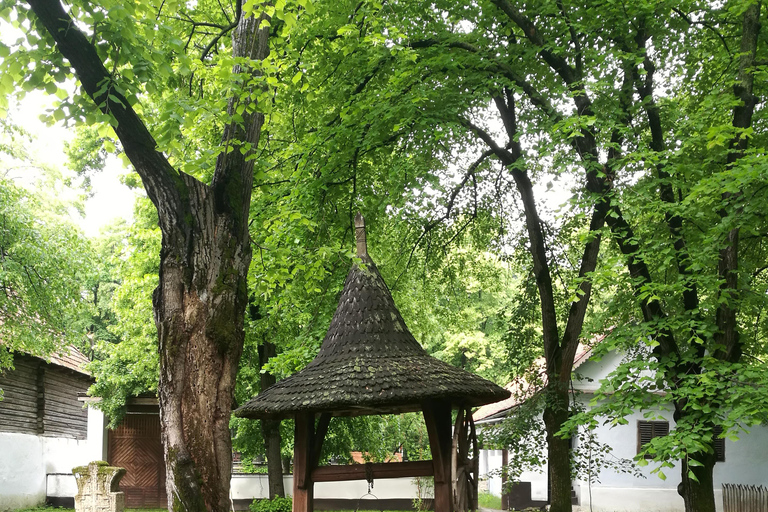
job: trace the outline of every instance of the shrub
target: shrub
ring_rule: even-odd
[[[258,499],[253,501],[250,505],[251,512],[292,512],[292,498],[288,497],[278,497],[271,500],[267,499]]]

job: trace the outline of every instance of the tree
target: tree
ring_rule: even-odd
[[[681,209],[697,198],[705,198],[721,219],[713,224],[724,231],[709,234],[710,246],[722,250],[720,276],[701,288],[703,295],[718,301],[718,357],[735,358],[740,351],[734,327],[738,283],[735,217],[757,219],[740,190],[748,183],[760,184],[760,150],[745,152],[756,131],[751,128],[755,74],[762,77],[762,60],[755,57],[760,3],[728,2],[722,8],[695,2],[636,2],[629,5],[558,1],[513,3],[501,0],[471,4],[446,0],[427,6],[406,2],[335,3],[294,38],[289,56],[297,68],[329,70],[302,77],[302,88],[325,92],[322,101],[305,101],[302,119],[317,119],[305,133],[316,140],[333,141],[339,153],[323,154],[322,170],[345,164],[357,171],[367,153],[383,146],[407,154],[406,188],[419,206],[395,210],[402,219],[427,218],[412,238],[428,247],[446,233],[458,233],[484,209],[500,181],[499,162],[511,179],[517,195],[540,306],[543,352],[546,359],[547,389],[544,409],[554,510],[570,510],[570,461],[567,439],[557,435],[569,416],[567,385],[596,277],[613,274],[615,267],[598,265],[599,240],[609,232],[627,258],[630,285],[639,301],[646,321],[657,327],[650,330],[663,368],[680,353],[661,319],[670,319],[656,291],[654,271],[638,252],[642,240],[653,240],[643,232],[650,212],[629,208],[632,193],[650,206],[642,191],[656,190],[670,243],[677,256],[648,244],[661,272],[677,264],[681,297],[688,302],[696,293],[692,283],[703,262],[690,263]],[[581,185],[573,188],[574,199],[555,225],[537,197],[539,187],[576,178]],[[700,161],[726,171],[721,178],[694,188],[686,181],[697,174],[672,172],[671,154],[683,162]],[[688,478],[687,470],[683,476],[687,507],[710,501],[711,486]],[[733,81],[737,95],[723,93],[722,81],[734,57],[728,45],[734,36],[744,42],[738,55],[740,71]],[[731,109],[733,121],[725,124],[701,116]],[[721,200],[705,193],[705,184],[718,183]],[[672,381],[691,365],[686,360],[667,376]],[[659,83],[677,103],[664,101]],[[699,308],[694,300],[685,307],[693,314]],[[345,174],[354,185],[358,173]],[[698,97],[685,93],[690,87],[699,92]]]
[[[233,29],[231,57],[216,59],[213,70],[231,77],[227,107],[214,115],[224,128],[208,127],[212,134],[221,133],[220,144],[206,154],[211,172],[205,182],[171,164],[134,108],[141,90],[153,88],[146,72],[153,68],[167,69],[170,62],[188,63],[176,38],[169,41],[169,29],[156,22],[163,9],[176,9],[182,17],[187,14],[183,5],[105,3],[101,5],[73,4],[66,11],[58,0],[34,0],[25,5],[4,5],[4,17],[15,14],[14,24],[28,26],[27,47],[17,47],[12,58],[4,60],[6,73],[28,87],[44,87],[56,92],[55,80],[60,81],[73,71],[82,89],[69,106],[74,118],[85,112],[109,122],[157,211],[162,240],[159,279],[153,302],[159,341],[160,369],[159,396],[170,508],[190,510],[228,510],[231,457],[229,422],[236,372],[243,345],[244,312],[247,302],[247,274],[251,256],[248,222],[253,175],[253,158],[264,117],[255,108],[266,84],[261,80],[260,63],[268,54],[269,12],[254,13],[252,5],[237,4],[236,12],[218,11],[219,31],[202,54],[203,67],[212,50],[225,46],[223,36]],[[200,42],[203,36],[193,31],[189,41]],[[65,112],[60,108],[53,114],[57,119]],[[94,104],[84,103],[87,95]]]
[[[91,310],[84,296],[93,267],[87,257],[90,250],[89,243],[67,217],[67,204],[47,197],[42,193],[32,193],[11,178],[15,175],[34,175],[34,166],[23,150],[23,144],[28,137],[8,120],[0,120],[0,369],[12,364],[11,351],[23,351],[43,357],[70,344],[84,350],[86,341],[86,331]],[[61,192],[64,188],[54,169],[39,169],[39,182],[45,184],[48,189]]]
[[[325,110],[321,141],[326,136],[347,149],[346,156],[355,166],[363,153],[381,145],[407,147],[421,165],[411,165],[414,187],[423,190],[435,184],[435,168],[443,171],[445,196],[437,200],[433,194],[422,195],[427,217],[415,239],[428,245],[441,230],[447,240],[465,228],[462,218],[474,221],[485,211],[494,212],[494,187],[510,178],[519,199],[538,291],[548,380],[545,412],[554,510],[570,510],[570,461],[568,440],[555,436],[569,415],[567,386],[591,292],[591,276],[595,269],[612,183],[626,124],[623,109],[631,82],[626,75],[615,93],[607,88],[621,62],[599,60],[598,24],[571,24],[570,19],[590,20],[593,13],[585,5],[558,9],[556,2],[526,4],[521,9],[506,2],[472,4],[444,1],[427,7],[406,2],[387,3],[386,9],[374,2],[335,4],[295,45],[301,49],[301,67],[320,64],[323,69],[335,70],[316,80],[334,83],[330,94],[337,107]],[[571,176],[580,168],[583,177],[569,227],[580,245],[577,264],[560,266],[534,196],[534,180]],[[540,161],[555,160],[558,167],[545,170],[531,156],[538,155]],[[566,280],[562,289],[552,279],[555,267]],[[484,121],[494,114],[503,133]],[[593,93],[600,98],[602,109],[593,108]],[[449,168],[448,161],[458,162],[461,170]],[[599,80],[599,86],[586,88],[591,79]]]
[[[656,439],[644,449],[661,465],[655,469],[662,476],[673,460],[682,461],[681,492],[687,511],[714,511],[713,469],[716,461],[714,442],[718,436],[735,437],[740,429],[765,418],[764,365],[751,358],[758,355],[763,341],[760,315],[751,315],[765,307],[764,260],[766,225],[764,210],[754,206],[764,203],[766,184],[764,110],[757,107],[763,88],[765,46],[761,34],[761,2],[728,2],[718,9],[708,5],[673,5],[649,12],[638,20],[635,43],[643,58],[634,65],[634,85],[643,117],[642,126],[646,147],[633,171],[635,183],[615,194],[607,223],[626,266],[622,299],[635,305],[641,315],[638,319],[620,307],[625,317],[610,348],[639,344],[645,360],[622,365],[602,389],[611,397],[592,414],[603,414],[617,422],[623,421],[622,408],[643,406],[653,408],[671,401],[676,425],[668,437]],[[667,60],[655,50],[662,47],[680,58]],[[637,368],[653,370],[645,377],[631,378]],[[664,397],[654,396],[653,391],[665,391]]]

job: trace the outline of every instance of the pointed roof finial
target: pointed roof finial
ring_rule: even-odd
[[[367,255],[367,248],[365,228],[364,218],[359,211],[356,215],[354,220],[355,224],[355,231],[357,254],[358,257],[362,257]]]

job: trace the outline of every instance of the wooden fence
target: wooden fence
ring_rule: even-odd
[[[762,486],[731,484],[723,484],[723,496],[724,512],[768,512],[768,489]]]

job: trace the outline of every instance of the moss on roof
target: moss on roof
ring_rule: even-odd
[[[362,264],[354,264],[349,273],[335,313],[318,355],[306,368],[270,387],[235,411],[236,416],[250,418],[274,418],[294,416],[297,412],[328,412],[338,415],[377,414],[420,410],[422,402],[449,399],[452,403],[474,406],[493,402],[509,397],[509,392],[493,383],[428,355],[407,328],[375,264],[367,254],[361,254]]]

